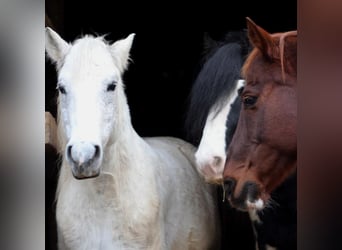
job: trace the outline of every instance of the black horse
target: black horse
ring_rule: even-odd
[[[203,56],[199,66],[199,71],[195,80],[192,86],[188,100],[188,107],[185,126],[188,141],[197,146],[199,145],[209,112],[215,106],[218,113],[223,107],[225,101],[235,89],[235,82],[240,79],[240,70],[250,48],[246,30],[229,31],[222,39],[217,41],[211,38],[207,32],[205,35]],[[239,211],[231,207],[228,202],[223,202],[223,193],[220,185],[217,188],[219,198],[222,235],[221,249],[255,249],[255,240],[251,222],[248,213]],[[236,127],[240,110],[240,101],[237,97],[233,102],[226,122],[225,151],[229,145]]]

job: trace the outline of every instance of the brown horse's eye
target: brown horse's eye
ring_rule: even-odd
[[[244,97],[243,98],[243,103],[245,107],[245,108],[249,108],[253,106],[256,102],[257,101],[257,97],[253,96],[246,96]]]

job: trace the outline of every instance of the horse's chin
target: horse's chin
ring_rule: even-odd
[[[260,211],[264,209],[269,202],[270,195],[265,192],[266,191],[262,189],[261,190],[260,185],[254,185],[258,189],[249,189],[248,192],[243,195],[237,196],[239,197],[234,197],[232,193],[227,199],[230,203],[232,207],[236,208],[238,210],[246,212],[249,211]]]
[[[256,199],[258,200],[255,200],[252,202],[248,200],[246,200],[246,204],[247,210],[256,210],[260,211],[265,208],[265,203],[267,203],[260,198]]]
[[[89,179],[98,177],[100,174],[100,168],[96,169],[89,169],[89,168],[85,170],[81,171],[79,167],[72,167],[72,174],[75,179],[80,180]]]
[[[230,202],[231,206],[240,211],[246,212],[255,210],[256,211],[260,211],[264,209],[265,207],[266,201],[265,201],[260,198],[257,199],[253,201],[247,200],[240,202],[232,201],[229,197],[228,200]]]
[[[270,199],[270,195],[266,193],[263,193],[257,197],[253,200],[247,199],[243,201],[242,200],[234,199],[233,200],[230,196],[228,199],[232,207],[236,208],[238,210],[246,212],[255,211],[262,211],[270,202],[269,197]]]
[[[78,180],[90,179],[98,177],[100,174],[100,172],[97,173],[92,175],[86,175],[80,174],[82,175],[75,174],[73,173],[74,178]]]
[[[204,176],[205,182],[209,183],[210,184],[218,185],[222,185],[223,180],[222,177],[223,176],[213,176],[215,177],[209,176],[211,177]]]
[[[220,168],[212,166],[213,165],[199,165],[198,169],[200,174],[205,180],[205,182],[212,184],[214,184],[221,185],[223,181],[223,177],[222,173],[223,173]]]

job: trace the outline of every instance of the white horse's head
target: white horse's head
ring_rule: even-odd
[[[126,39],[120,40],[112,44],[107,44],[102,37],[85,36],[77,40],[72,44],[67,43],[55,32],[51,28],[46,28],[46,52],[50,59],[56,64],[58,72],[58,83],[57,88],[59,91],[59,128],[62,133],[63,140],[62,145],[65,149],[65,156],[67,161],[70,165],[74,177],[78,179],[94,177],[98,176],[100,172],[100,168],[103,158],[103,152],[111,136],[115,123],[116,101],[118,88],[123,88],[122,75],[128,65],[129,57],[129,52],[134,38],[134,34],[129,35]]]
[[[199,171],[204,177],[207,182],[211,182],[216,183],[222,181],[223,175],[224,166],[226,159],[226,148],[230,145],[225,145],[231,141],[227,142],[226,134],[227,128],[227,119],[231,112],[235,112],[239,111],[232,110],[232,106],[238,96],[238,90],[244,86],[244,80],[238,80],[234,88],[231,92],[229,97],[227,97],[225,105],[220,109],[218,111],[217,107],[213,107],[210,111],[208,116],[206,122],[201,140],[197,150],[195,154],[196,161]],[[234,114],[235,117],[238,118],[238,114]],[[233,122],[237,122],[237,120]]]

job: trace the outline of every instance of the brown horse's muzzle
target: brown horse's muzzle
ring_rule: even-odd
[[[243,182],[241,181],[239,182],[234,178],[229,177],[225,179],[224,184],[225,196],[232,206],[239,210],[244,211],[251,209],[255,209],[260,210],[264,208],[265,202],[262,198],[262,191],[260,185],[254,181],[247,181]]]

